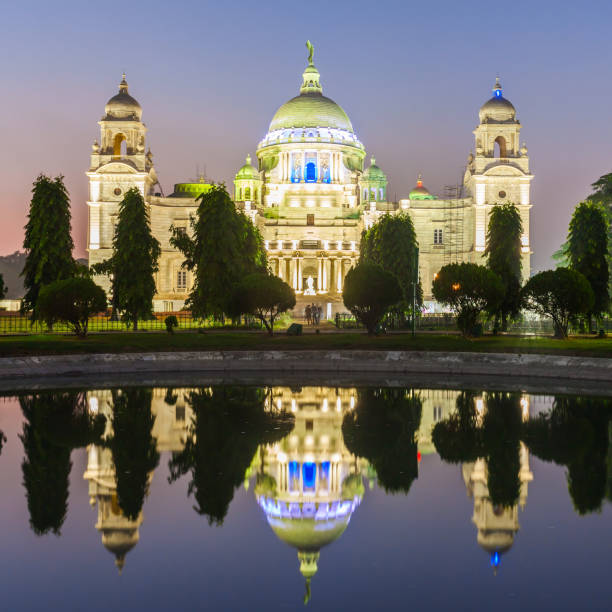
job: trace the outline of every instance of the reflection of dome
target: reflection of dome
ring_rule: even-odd
[[[115,555],[116,559],[115,563],[121,572],[124,565],[126,554],[139,542],[139,534],[137,528],[129,529],[108,528],[102,530],[102,542],[106,549]]]
[[[247,154],[246,160],[246,164],[242,166],[236,175],[236,179],[259,179],[259,173],[255,167],[251,163],[251,156]]]
[[[298,96],[293,98],[281,106],[274,115],[269,127],[269,131],[292,128],[307,128],[326,127],[344,130],[353,133],[353,126],[343,109],[332,100],[315,91],[307,93],[302,93]]]
[[[481,108],[479,112],[480,123],[501,122],[514,122],[516,114],[515,108],[510,101],[504,98],[501,85],[497,77],[496,83],[493,89],[494,96],[486,102]]]
[[[514,535],[512,531],[498,530],[479,530],[477,538],[478,544],[486,551],[490,553],[503,553],[509,551],[513,544]]]
[[[119,86],[119,93],[112,97],[107,103],[105,107],[105,115],[104,119],[109,120],[136,120],[140,121],[142,114],[142,110],[140,105],[128,92],[128,85],[126,81],[126,76],[125,73]]]
[[[416,187],[409,193],[409,198],[412,200],[425,200],[436,199],[436,196],[433,196],[425,186],[423,185],[422,176],[419,174]]]

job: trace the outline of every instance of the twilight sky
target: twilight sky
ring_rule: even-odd
[[[3,145],[0,149],[0,256],[21,248],[32,181],[39,172],[65,175],[72,202],[73,230],[77,256],[85,255],[87,179],[85,173],[106,100],[116,93],[122,70],[126,72],[131,94],[141,103],[156,168],[165,192],[170,194],[173,183],[196,177],[197,166],[211,179],[230,182],[249,151],[253,155],[277,107],[298,93],[307,56],[305,42],[308,38],[315,44],[315,63],[321,73],[323,92],[344,107],[367,151],[390,176],[389,195],[406,196],[420,171],[429,190],[443,195],[445,185],[460,180],[473,140],[479,106],[490,97],[496,74],[500,74],[505,96],[515,104],[535,176],[532,192],[532,267],[543,270],[565,237],[572,207],[590,192],[590,184],[612,168],[611,74],[612,40],[609,35],[612,7],[608,1],[517,0],[510,2],[435,0],[420,2],[378,0],[283,2],[138,1],[105,4],[68,0],[4,3],[0,29],[3,93],[0,104]]]

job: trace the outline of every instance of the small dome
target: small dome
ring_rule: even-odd
[[[376,165],[376,161],[374,157],[371,157],[371,165],[364,171],[362,175],[362,179],[374,181],[378,180],[381,181],[386,181],[387,178],[383,171]]]
[[[139,542],[139,534],[137,529],[133,528],[124,529],[120,528],[115,529],[111,528],[103,529],[102,540],[103,545],[116,557],[115,564],[121,572],[124,565],[126,554]]]
[[[107,103],[105,107],[105,120],[134,120],[141,121],[142,110],[140,105],[136,99],[129,95],[128,90],[128,85],[126,81],[126,76],[125,73],[119,86],[119,93],[112,97]]]
[[[251,164],[251,156],[247,154],[246,160],[246,164],[243,166],[241,168],[236,175],[236,179],[259,179],[259,173],[257,169]]]
[[[409,194],[409,199],[414,200],[421,200],[436,199],[436,196],[431,195],[428,189],[423,185],[422,177],[419,173],[416,186]]]
[[[486,102],[480,109],[479,114],[480,123],[511,122],[516,121],[516,110],[510,101],[503,97],[503,91],[498,77],[496,83],[493,89],[493,97]]]

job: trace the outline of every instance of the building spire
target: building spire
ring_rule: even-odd
[[[314,47],[310,41],[311,40],[307,40],[306,45],[307,48],[309,52],[308,58],[309,66],[314,66],[313,62],[314,48]]]
[[[496,75],[496,80],[495,85],[492,90],[495,97],[502,97],[503,90],[500,81],[500,77]]]
[[[119,92],[122,93],[127,93],[128,91],[128,85],[126,79],[126,73],[122,73],[122,79],[119,85]]]

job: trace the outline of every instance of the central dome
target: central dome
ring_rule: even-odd
[[[275,114],[270,124],[269,131],[296,128],[309,128],[326,127],[344,130],[353,134],[353,127],[345,111],[331,99],[317,92],[305,92],[293,98],[281,106]]]

